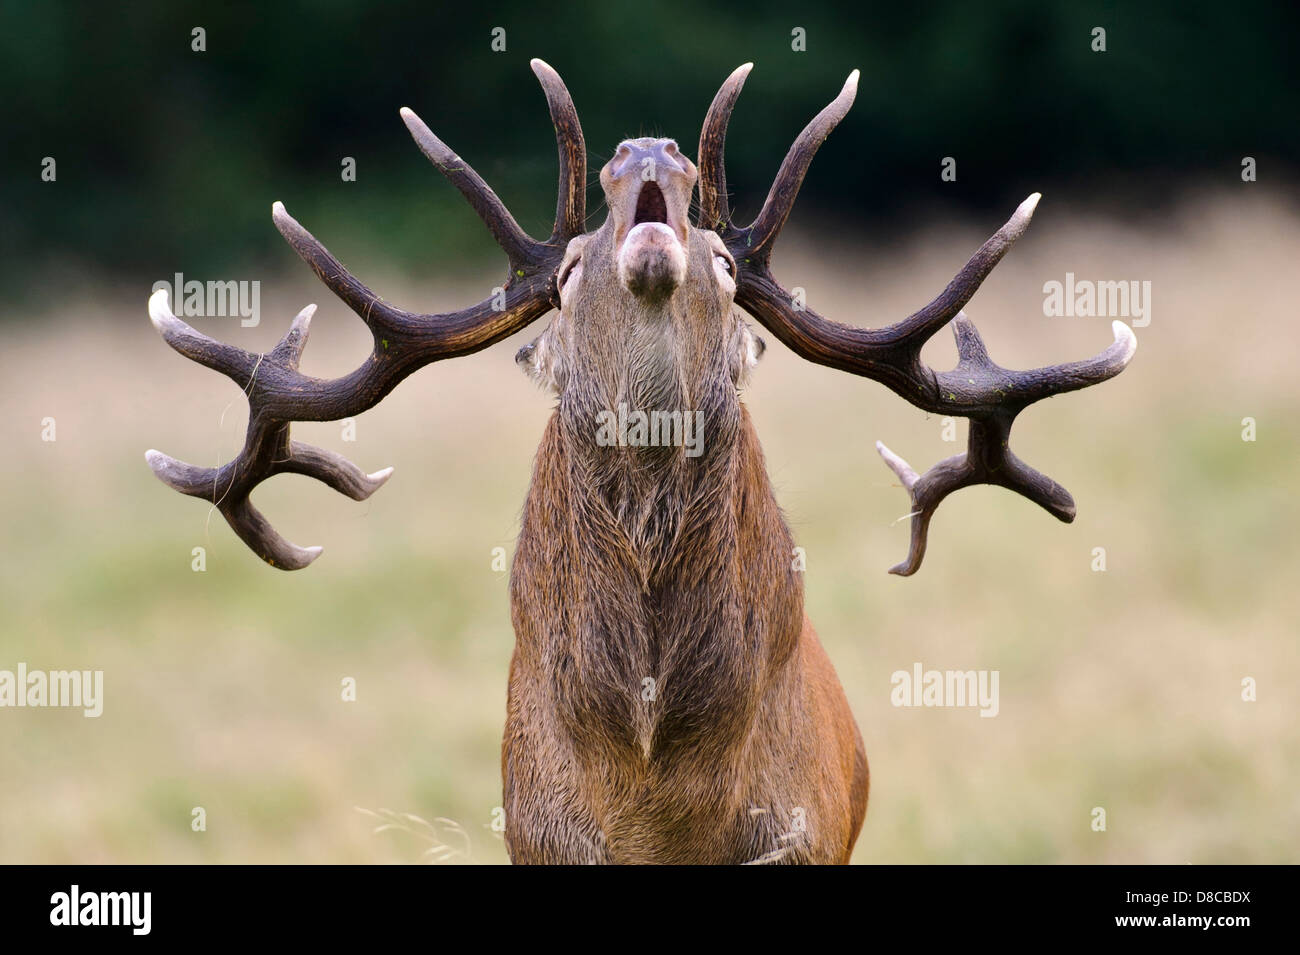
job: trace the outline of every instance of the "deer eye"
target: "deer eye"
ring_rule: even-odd
[[[557,289],[562,289],[572,275],[576,266],[580,264],[581,258],[576,256],[564,269],[557,282]]]
[[[734,267],[731,262],[726,256],[719,254],[715,254],[715,262],[725,273],[734,277]]]

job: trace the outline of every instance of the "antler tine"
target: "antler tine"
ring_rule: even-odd
[[[770,256],[773,245],[793,208],[800,187],[818,149],[851,108],[856,96],[859,71],[855,69],[850,73],[839,95],[810,122],[795,140],[780,167],[758,216],[746,229],[748,258],[766,261]]]
[[[585,142],[577,113],[567,88],[556,71],[541,59],[534,58],[529,62],[545,93],[556,134],[559,159],[559,185],[555,223],[550,241],[563,243],[585,231],[586,162]]]
[[[159,289],[149,298],[148,309],[151,322],[162,337],[172,348],[191,360],[224,374],[242,386],[252,374],[259,357],[238,347],[219,342],[199,332],[175,316],[170,308],[166,289]]]
[[[888,331],[893,341],[914,343],[917,350],[956,315],[971,299],[987,277],[1015,243],[1027,231],[1041,197],[1036,191],[1024,200],[1004,225],[979,248],[936,298],[907,318],[890,327]]]
[[[411,109],[403,107],[399,112],[417,145],[434,166],[458,189],[480,216],[509,257],[512,269],[527,272],[550,258],[541,243],[527,235],[495,193],[478,174],[433,133]],[[553,68],[540,59],[532,59],[529,64],[542,86],[556,133],[560,170],[555,224],[548,242],[563,242],[584,231],[585,217],[586,163],[585,143],[576,110],[565,85]]]
[[[300,257],[310,266],[322,283],[344,302],[373,330],[398,327],[417,319],[416,315],[390,305],[356,278],[309,232],[289,214],[281,202],[277,201],[272,204],[272,222],[286,241]]]
[[[702,229],[717,231],[729,225],[730,213],[726,182],[724,157],[726,133],[731,114],[753,64],[745,63],[732,72],[714,97],[702,127],[697,158],[699,179],[699,212],[696,225]]]
[[[296,570],[304,568],[313,562],[324,550],[320,545],[300,547],[289,542],[279,534],[256,508],[246,496],[232,502],[229,506],[220,508],[229,525],[246,545],[271,566],[285,570]]]
[[[181,493],[211,501],[239,536],[256,553],[275,568],[300,569],[318,557],[320,547],[300,548],[281,537],[252,505],[248,496],[258,484],[277,473],[296,473],[315,478],[355,500],[364,500],[389,479],[391,467],[369,475],[336,453],[290,439],[291,421],[329,421],[356,415],[374,406],[404,378],[430,362],[475,352],[518,331],[551,309],[554,273],[569,237],[582,231],[585,202],[585,151],[576,113],[559,76],[539,60],[532,64],[547,96],[560,147],[560,182],[555,229],[547,243],[529,238],[487,184],[440,141],[409,109],[401,113],[418,145],[477,211],[510,259],[511,273],[500,294],[460,311],[433,315],[412,313],[388,304],[358,280],[277,202],[273,207],[273,221],[286,240],[323,282],[367,324],[375,339],[370,358],[349,375],[328,381],[305,376],[298,369],[315,306],[302,310],[276,348],[259,356],[202,335],[172,314],[165,288],[150,297],[151,319],[167,343],[185,356],[227,375],[245,391],[251,408],[244,446],[235,460],[216,468],[197,467],[152,450],[145,455],[158,478]]]
[[[1115,377],[1124,369],[1135,353],[1137,346],[1135,334],[1122,322],[1112,321],[1113,343],[1096,356],[1079,361],[1026,370],[1005,369],[991,360],[975,326],[963,312],[959,312],[952,323],[961,361],[954,370],[937,373],[932,372],[938,403],[933,409],[939,413],[954,413],[973,418],[986,418],[1005,412],[1017,413],[1027,406],[1048,397],[1081,389]]]
[[[477,173],[438,138],[409,107],[401,107],[399,114],[420,150],[446,179],[460,191],[470,205],[478,214],[509,258],[512,269],[532,265],[537,255],[537,242],[527,235],[495,193]]]
[[[389,358],[398,357],[426,364],[435,360],[472,353],[514,333],[549,310],[549,282],[563,250],[537,243],[537,248],[548,250],[541,267],[529,264],[522,279],[515,270],[503,286],[504,301],[492,297],[466,310],[435,315],[413,313],[390,305],[355,277],[309,232],[277,202],[273,206],[273,222],[296,253],[311,267],[321,281],[356,313],[373,332],[379,350]],[[386,395],[388,389],[376,394],[368,407]],[[344,414],[312,420],[334,420]],[[363,369],[358,373],[369,375],[373,372]]]

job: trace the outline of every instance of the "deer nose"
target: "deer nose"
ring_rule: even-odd
[[[624,141],[601,171],[600,176],[614,228],[614,239],[620,278],[628,289],[640,297],[657,297],[670,293],[684,280],[686,267],[685,247],[688,241],[688,211],[698,174],[696,168],[671,139],[642,138]]]
[[[659,171],[687,174],[693,167],[680,152],[675,141],[671,139],[643,139],[623,141],[606,167],[612,178],[620,178],[631,173],[643,179],[655,180]]]

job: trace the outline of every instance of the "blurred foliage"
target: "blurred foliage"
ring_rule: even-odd
[[[1294,52],[1300,6],[1276,3],[1224,5],[1206,0],[1147,0],[1139,5],[1071,0],[944,0],[930,4],[826,5],[811,2],[542,4],[512,0],[483,4],[142,2],[125,5],[58,1],[38,4],[4,2],[0,34],[0,125],[6,141],[0,214],[0,269],[19,292],[77,267],[100,278],[147,283],[174,273],[237,275],[253,266],[282,268],[292,260],[269,223],[269,203],[278,198],[345,260],[370,257],[425,270],[433,257],[475,257],[494,248],[469,211],[418,155],[396,115],[407,104],[493,184],[528,229],[546,232],[553,203],[555,151],[544,101],[526,64],[535,55],[553,64],[569,84],[587,133],[591,178],[619,138],[648,133],[676,136],[693,155],[700,122],[719,83],[741,61],[757,63],[732,124],[727,172],[739,215],[754,212],[790,140],[856,66],[863,71],[857,106],[815,165],[801,209],[839,211],[855,220],[901,216],[901,204],[954,203],[1008,209],[1032,189],[1087,189],[1105,176],[1099,200],[1128,208],[1170,197],[1191,180],[1238,181],[1242,155],[1257,157],[1263,179],[1284,180],[1300,155]],[[958,181],[941,184],[938,165],[944,155],[958,158]],[[339,173],[345,155],[357,159],[358,180],[344,184]],[[58,182],[41,182],[41,161],[56,158]],[[791,29],[807,30],[807,53],[791,51]],[[1107,29],[1107,52],[1090,49],[1093,27]],[[191,50],[191,28],[206,29],[206,52]],[[507,51],[491,51],[491,30],[505,28]]]

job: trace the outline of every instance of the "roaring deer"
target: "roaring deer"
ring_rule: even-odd
[[[198,468],[150,450],[146,457],[159,479],[180,492],[210,501],[247,545],[274,568],[302,569],[321,553],[286,542],[250,503],[250,491],[275,473],[305,473],[360,501],[389,479],[391,468],[368,475],[335,453],[290,440],[291,421],[333,421],[365,412],[424,364],[477,352],[556,310],[554,320],[516,360],[558,398],[537,454],[509,584],[516,644],[511,666],[502,760],[507,847],[513,862],[847,862],[865,817],[869,774],[863,743],[837,676],[804,612],[803,585],[751,420],[738,395],[765,347],[732,307],[747,311],[795,353],[814,362],[877,380],[926,412],[970,418],[968,449],[921,476],[881,444],[876,447],[911,495],[912,513],[909,556],[891,572],[912,575],[922,562],[930,518],[945,495],[971,484],[995,484],[1019,492],[1065,522],[1076,514],[1069,492],[1017,459],[1007,444],[1014,417],[1031,402],[1107,380],[1124,369],[1137,344],[1127,325],[1114,323],[1115,343],[1091,360],[1026,371],[1007,370],[994,363],[962,309],[1029,222],[1039,196],[1029,197],[932,302],[897,324],[875,330],[835,323],[794,301],[769,272],[772,250],[817,148],[850,109],[858,73],[794,141],[754,222],[738,227],[730,217],[723,165],[725,127],[751,65],[739,67],[722,85],[704,121],[696,167],[670,139],[624,141],[599,175],[610,214],[600,229],[585,232],[586,151],[576,111],[558,74],[534,59],[557,134],[560,172],[555,229],[545,242],[527,236],[491,189],[408,108],[400,113],[420,149],[480,215],[510,261],[504,295],[448,314],[415,314],[390,305],[356,279],[277,202],[272,219],[292,247],[373,332],[373,353],[359,369],[336,380],[320,380],[298,371],[314,306],[303,309],[275,349],[259,355],[205,337],[172,315],[164,289],[150,298],[150,317],[168,345],[232,379],[246,392],[251,411],[244,449],[220,468]],[[601,440],[598,421],[621,408],[695,423],[703,438],[692,454],[672,441]],[[926,340],[951,323],[960,359],[953,371],[936,372],[919,358]],[[696,224],[688,216],[698,181]]]

